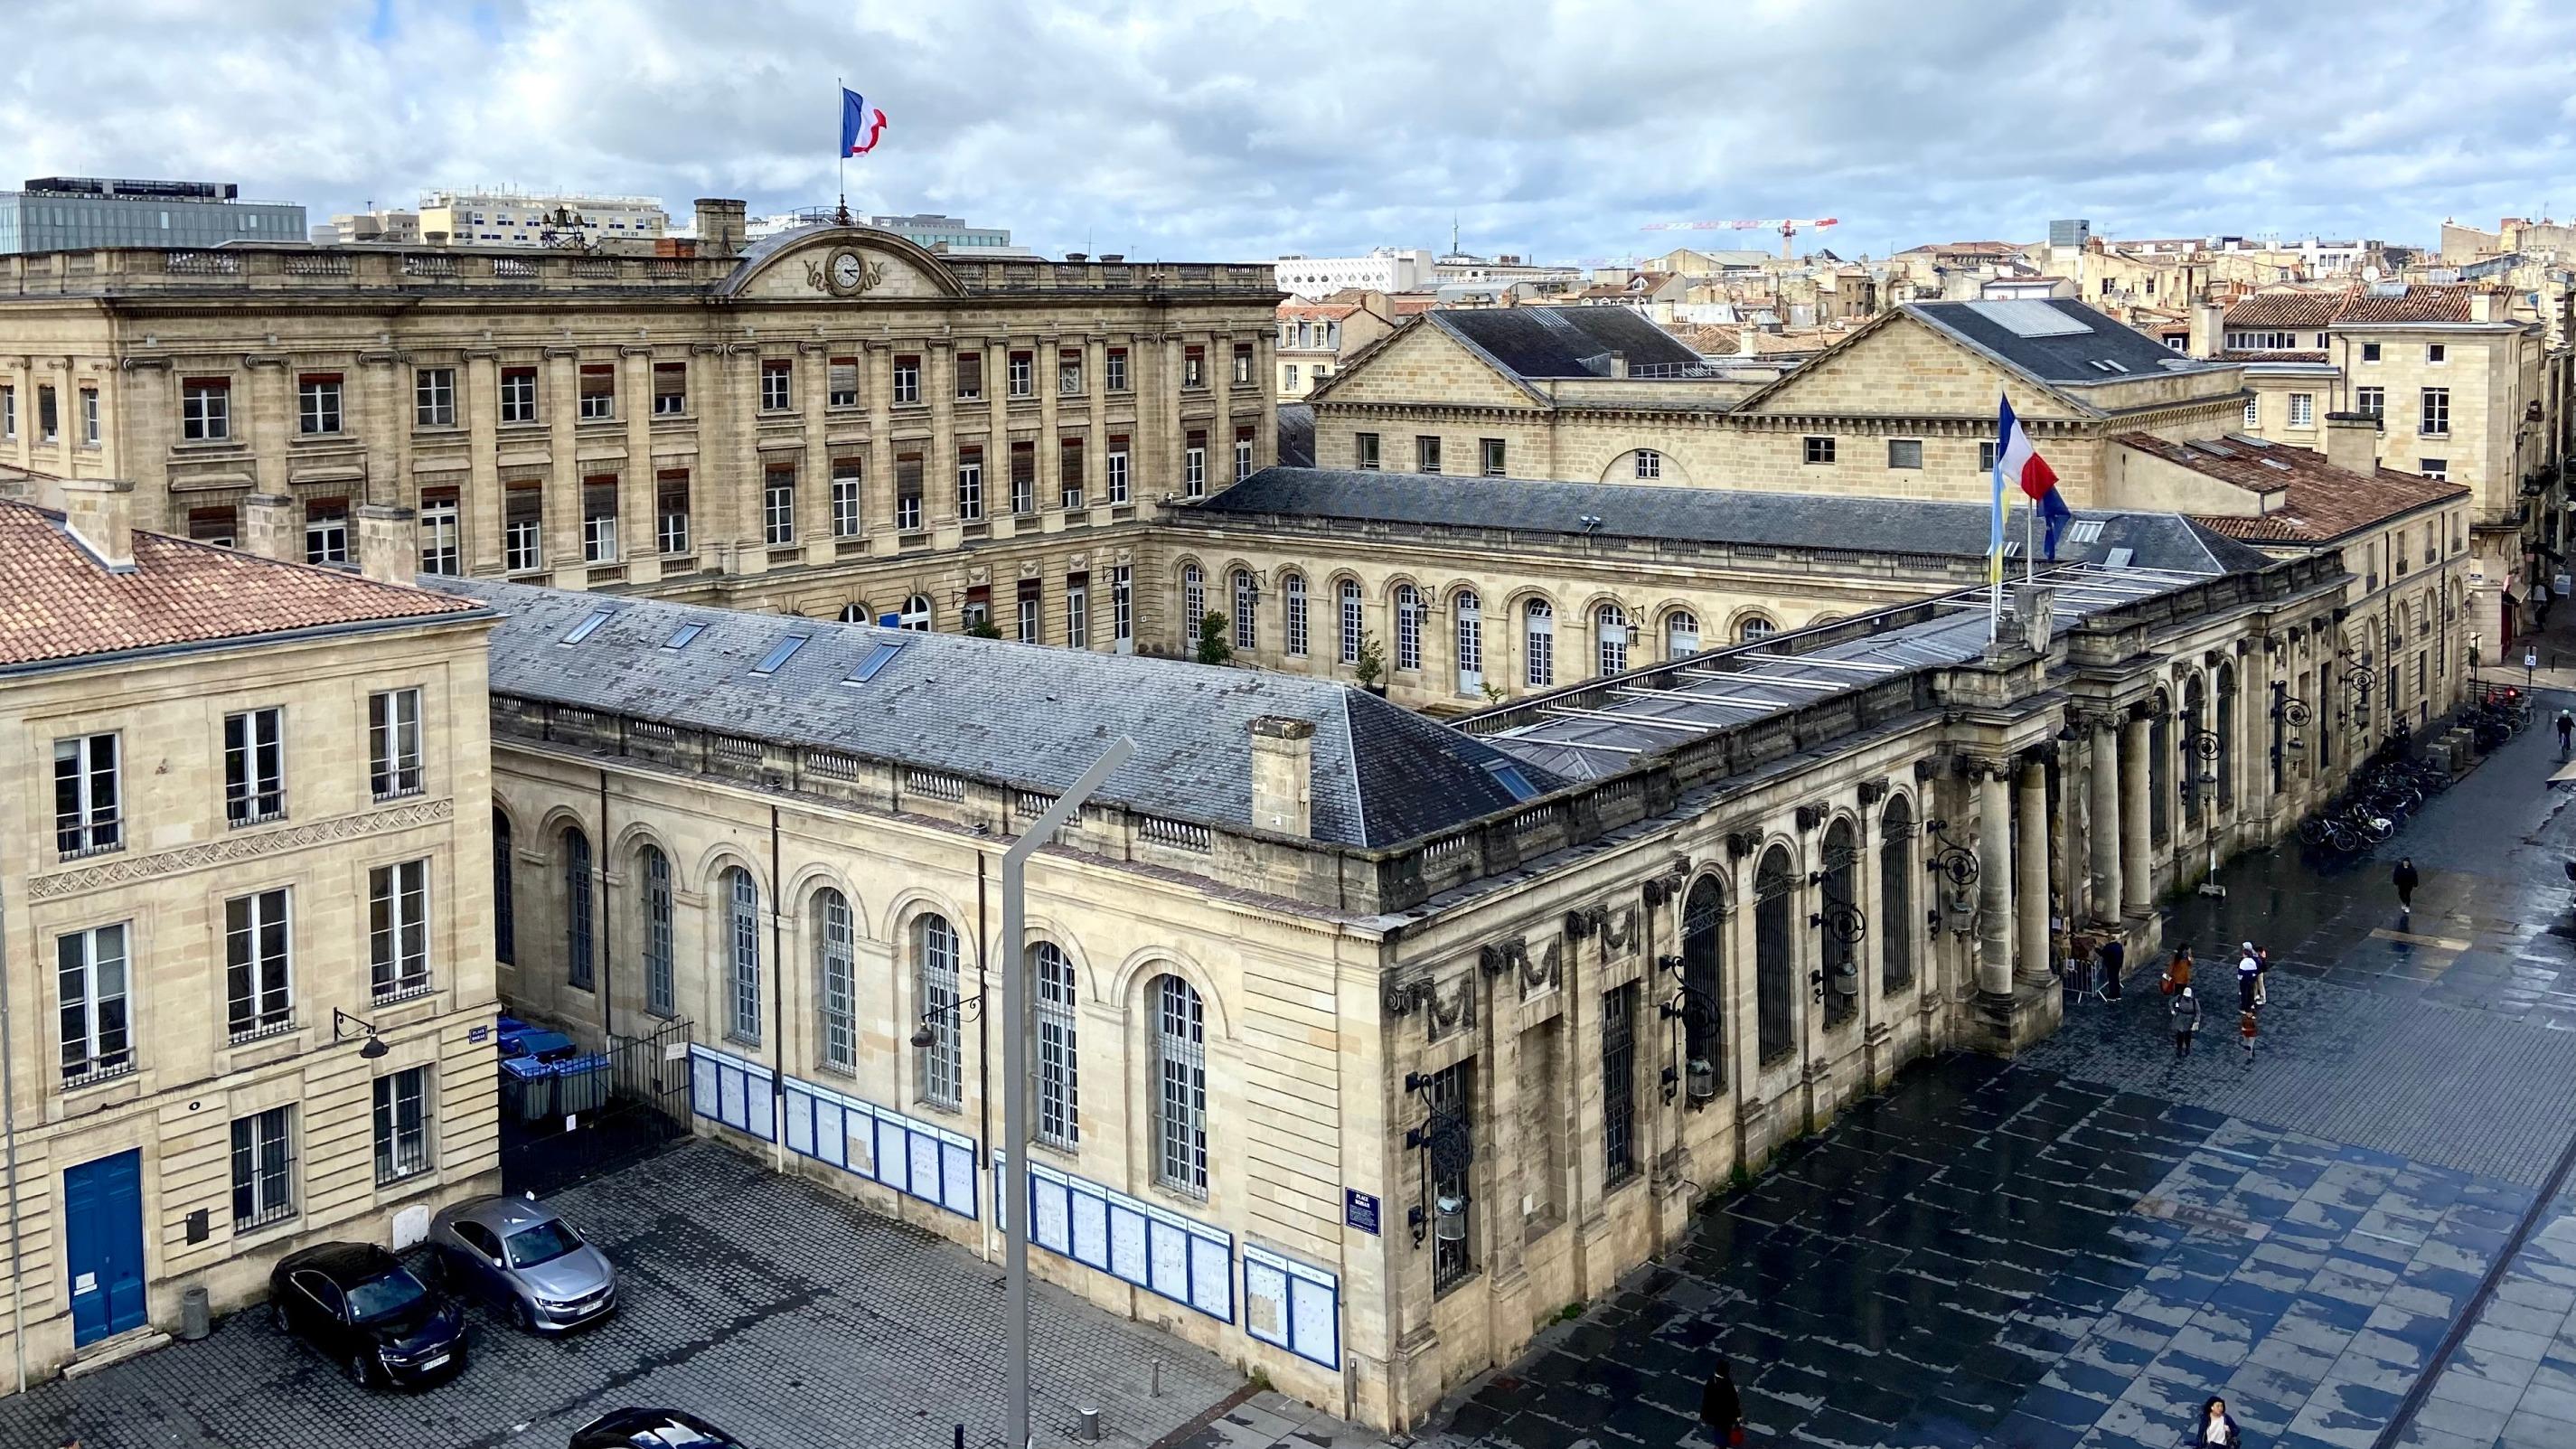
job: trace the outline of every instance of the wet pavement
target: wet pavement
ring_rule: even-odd
[[[1532,1355],[1453,1402],[1444,1438],[1514,1449],[1706,1444],[1694,1421],[1701,1381],[1720,1352],[1734,1364],[1754,1444],[2019,1449],[2164,1449],[2183,1441],[2204,1397],[2224,1394],[2250,1443],[2268,1449],[2576,1445],[2576,1202],[2557,1194],[2576,1129],[2576,955],[2561,859],[2576,855],[2576,814],[2543,784],[2556,765],[2554,740],[2535,728],[2434,801],[2375,857],[2325,866],[2289,849],[2228,864],[2225,900],[2194,897],[2174,907],[2168,939],[2265,942],[2277,963],[2254,1059],[2238,1051],[2230,998],[2188,1061],[2176,1062],[2148,962],[2120,1002],[2076,1005],[2059,1035],[2012,1064],[1959,1056],[1922,1066],[1705,1212],[1702,1232],[1582,1319],[1550,1329]],[[2424,876],[2411,919],[2400,918],[2387,873],[2408,852]]]

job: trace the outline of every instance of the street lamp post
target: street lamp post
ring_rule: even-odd
[[[1005,1107],[1003,1145],[1006,1152],[1002,1210],[1006,1234],[1007,1336],[1006,1377],[1007,1418],[1005,1444],[1025,1449],[1031,1444],[1028,1348],[1029,1306],[1027,1271],[1029,1200],[1026,1171],[1028,1101],[1024,921],[1025,861],[1075,815],[1090,795],[1135,752],[1132,740],[1122,735],[1004,851],[1002,866],[1002,997]]]

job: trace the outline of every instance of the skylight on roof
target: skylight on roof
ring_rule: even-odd
[[[754,676],[765,676],[773,674],[794,656],[812,636],[800,633],[786,636],[773,645],[751,671]]]
[[[695,622],[681,624],[661,647],[666,650],[677,651],[685,648],[705,631],[705,625]]]
[[[844,683],[857,684],[869,682],[901,652],[907,641],[899,637],[876,641],[871,649],[845,679]]]
[[[1978,315],[2018,336],[2030,338],[2087,334],[2094,329],[2081,317],[2054,306],[2048,301],[2034,298],[1967,302],[1963,304]]]
[[[592,612],[581,621],[559,641],[559,647],[570,647],[582,643],[606,623],[614,611],[607,609],[600,609]]]
[[[2098,519],[2077,520],[2070,524],[2065,538],[2066,542],[2084,544],[2098,541],[2102,534],[2104,523]]]
[[[1502,761],[1487,761],[1482,765],[1511,795],[1516,802],[1534,798],[1539,792],[1527,779],[1514,764]]]
[[[2291,465],[2277,458],[2266,457],[2258,460],[2262,465],[2285,471],[2292,471]]]
[[[2127,547],[2120,547],[2109,550],[2104,561],[2106,566],[2112,568],[2124,568],[2130,566],[2135,556],[2134,550]]]

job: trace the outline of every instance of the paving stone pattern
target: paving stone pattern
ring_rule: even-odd
[[[309,1349],[270,1328],[263,1310],[232,1316],[204,1343],[176,1345],[79,1380],[51,1383],[0,1403],[0,1449],[55,1449],[76,1437],[84,1449],[203,1449],[261,1444],[316,1449],[426,1445],[558,1449],[575,1427],[607,1407],[651,1402],[695,1409],[759,1449],[847,1449],[854,1445],[947,1449],[955,1422],[968,1424],[970,1445],[998,1442],[1002,1380],[1000,1271],[925,1233],[864,1213],[856,1205],[712,1143],[692,1143],[566,1193],[555,1203],[616,1261],[625,1290],[621,1311],[604,1324],[557,1341],[520,1336],[477,1309],[471,1363],[460,1377],[418,1395],[359,1391]],[[1041,1445],[1069,1443],[1077,1401],[1103,1409],[1106,1444],[1147,1446],[1237,1390],[1243,1380],[1219,1360],[1039,1284],[1033,1296],[1034,1410]],[[1162,1398],[1148,1397],[1154,1362],[1160,1361]]]
[[[2563,1449],[2576,1444],[2576,1218],[2561,1210],[2540,1228],[2512,1264],[2474,1322],[2460,1348],[2434,1380],[2424,1404],[2398,1442],[2400,1449]]]

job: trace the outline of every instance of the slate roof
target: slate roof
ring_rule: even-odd
[[[2058,387],[2097,385],[2213,368],[2220,365],[2186,358],[2099,310],[2068,298],[1968,302],[1915,302],[1903,304],[1904,311],[2037,382]],[[2026,335],[2007,325],[2007,319],[2022,319],[2051,328],[2071,329],[2049,335]],[[2115,363],[2117,371],[2096,367],[2096,362]]]
[[[2469,487],[2386,468],[2367,475],[2333,465],[2320,453],[2283,444],[2259,445],[2238,437],[2182,444],[2139,431],[2115,435],[2114,442],[2178,465],[2201,475],[2260,491],[2287,490],[2279,505],[2258,516],[2200,515],[2197,523],[2225,537],[2252,542],[2325,543],[2380,524],[2426,506],[2468,495]]]
[[[1240,830],[1251,827],[1250,722],[1271,715],[1314,723],[1311,828],[1318,842],[1385,847],[1504,810],[1561,782],[1525,768],[1519,794],[1489,767],[1511,763],[1486,744],[1349,686],[1281,674],[547,589],[492,580],[439,579],[438,586],[503,614],[491,646],[492,692],[916,766],[1053,794],[1072,783],[1112,737],[1128,734],[1138,753],[1106,781],[1099,798],[1158,816]],[[773,675],[750,672],[777,643],[795,633],[809,638]],[[866,683],[845,683],[856,666],[887,642],[902,646]],[[578,645],[559,643],[578,623],[604,609],[609,618]],[[683,623],[704,629],[681,650],[664,648]]]
[[[1607,537],[1983,559],[1989,540],[1988,505],[1871,496],[1487,478],[1283,467],[1266,468],[1174,517],[1185,524],[1195,516],[1240,517],[1268,515],[1385,524],[1501,529],[1581,536],[1585,516],[1602,520],[1595,533]],[[2202,574],[2259,569],[2272,560],[2203,528],[2179,513],[2077,511],[2076,519],[2100,523],[2099,538],[2061,544],[2061,562],[2102,561],[2115,549],[2130,549],[2133,567]]]
[[[1312,405],[1305,403],[1280,403],[1277,408],[1277,455],[1283,465],[1295,467],[1311,467],[1315,458],[1315,419]]]
[[[0,499],[0,671],[64,664],[122,652],[229,643],[301,631],[436,618],[470,611],[472,604],[436,593],[371,581],[349,572],[270,560],[229,549],[145,532],[132,534],[135,565],[131,570],[111,571],[67,532],[61,513]]]
[[[1432,323],[1487,357],[1503,370],[1522,379],[1609,377],[1611,352],[1623,352],[1630,366],[1695,363],[1697,354],[1654,323],[1625,308],[1532,306],[1489,310],[1437,309],[1426,314]]]

